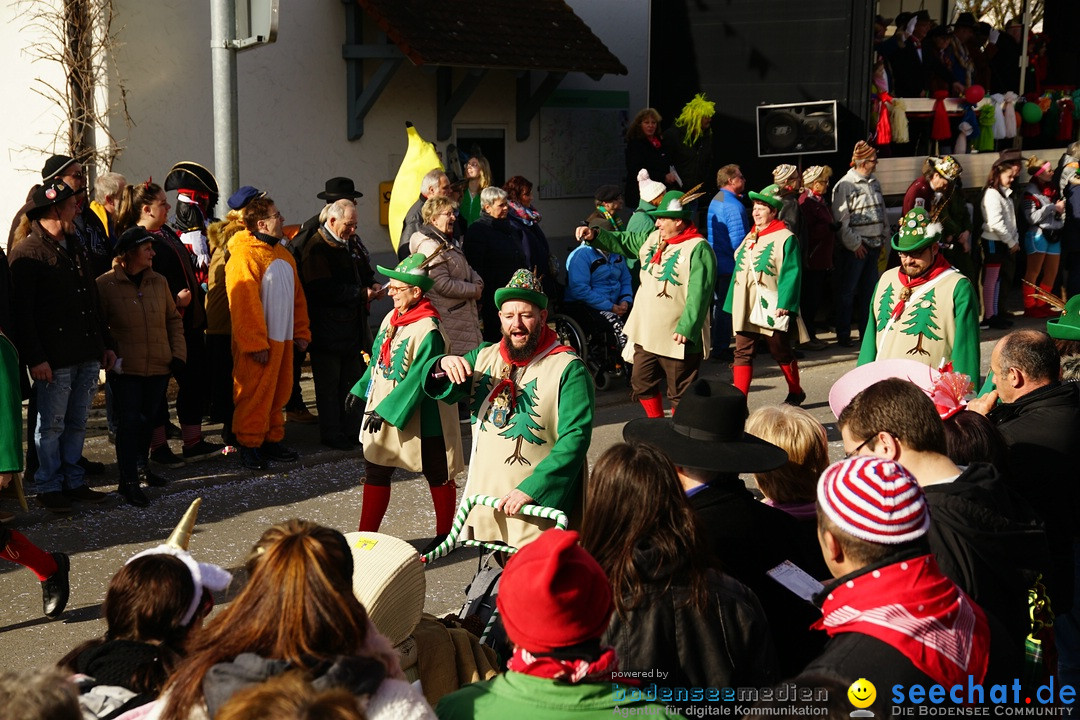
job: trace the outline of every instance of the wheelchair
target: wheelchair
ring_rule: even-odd
[[[612,388],[617,380],[629,382],[631,366],[622,359],[622,349],[611,324],[596,310],[583,303],[573,302],[563,302],[548,322],[559,338],[560,342],[572,348],[585,363],[594,381],[596,389],[602,391]]]

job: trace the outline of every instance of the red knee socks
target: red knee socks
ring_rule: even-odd
[[[23,535],[17,531],[11,529],[8,544],[0,550],[0,558],[22,565],[34,572],[39,581],[45,581],[57,571],[58,567],[51,554],[39,548]]]
[[[753,369],[751,365],[733,365],[733,385],[747,396],[750,387],[753,374]]]
[[[390,486],[378,486],[365,484],[363,490],[362,508],[359,528],[359,532],[374,532],[378,531],[390,500],[391,490]]]
[[[787,383],[789,393],[798,394],[802,392],[797,362],[793,361],[787,365],[779,365]]]
[[[440,486],[429,486],[436,515],[436,535],[445,535],[450,533],[453,518],[456,507],[456,487],[452,481]]]
[[[181,423],[182,438],[183,442],[183,447],[190,448],[199,443],[202,439],[201,424],[187,424]]]
[[[644,409],[648,418],[661,418],[664,416],[661,396],[659,394],[649,397],[639,398],[640,403]]]

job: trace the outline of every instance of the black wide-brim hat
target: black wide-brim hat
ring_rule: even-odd
[[[789,459],[785,450],[745,432],[744,428],[748,413],[746,396],[732,385],[699,379],[686,390],[673,418],[638,418],[624,425],[623,436],[625,441],[647,443],[660,449],[678,466],[717,472],[734,473],[764,472],[782,467]]]
[[[354,200],[363,196],[363,194],[355,189],[354,181],[346,177],[333,177],[326,181],[324,191],[317,194],[317,198],[331,202],[343,199],[352,199]]]

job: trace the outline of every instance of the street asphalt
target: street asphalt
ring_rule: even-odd
[[[159,473],[171,480],[168,488],[147,488],[152,505],[141,509],[125,504],[114,493],[105,504],[83,506],[70,516],[56,516],[30,502],[30,511],[23,513],[9,496],[0,499],[0,509],[18,513],[12,526],[44,549],[64,551],[71,556],[71,599],[62,617],[50,621],[41,615],[41,587],[31,572],[8,562],[0,563],[0,594],[7,609],[0,618],[0,665],[13,668],[52,664],[78,643],[105,633],[100,609],[110,576],[133,554],[164,541],[193,498],[204,499],[190,550],[199,561],[216,563],[235,572],[234,584],[217,598],[218,608],[227,604],[243,581],[242,567],[249,549],[268,526],[295,516],[347,531],[356,530],[361,504],[363,465],[359,452],[332,451],[319,445],[317,426],[288,423],[285,442],[302,454],[298,462],[274,465],[264,474],[242,470],[234,454]],[[832,383],[855,365],[857,350],[831,344],[824,351],[808,352],[800,364],[807,401],[802,405],[828,428],[833,459],[843,455],[827,398]],[[426,484],[419,475],[400,474],[381,530],[423,547],[434,533],[434,517]],[[441,615],[462,605],[464,590],[475,570],[478,550],[461,548],[427,569],[426,611]],[[597,413],[589,459],[592,465],[607,447],[620,440],[625,421],[643,415],[639,405],[630,401],[626,383],[616,382],[613,388],[597,393]],[[93,411],[85,455],[108,464],[105,475],[89,479],[98,489],[116,491],[115,453],[106,436],[103,410]],[[787,391],[776,365],[767,355],[757,358],[757,373],[750,395],[750,409],[782,402]],[[730,382],[732,374],[726,363],[705,362],[703,376]],[[982,345],[983,373],[987,370],[991,348],[1004,332],[984,332]],[[309,406],[315,408],[310,374],[306,369],[302,383]],[[1017,319],[1016,327],[1043,328],[1042,321]],[[216,427],[210,426],[209,439],[219,441]],[[179,441],[171,441],[174,450],[179,452]]]

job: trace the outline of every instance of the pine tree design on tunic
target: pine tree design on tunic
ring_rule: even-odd
[[[877,332],[883,332],[887,326],[892,312],[894,288],[891,284],[887,284],[877,307],[877,323],[876,328]]]
[[[754,265],[753,270],[758,273],[757,283],[763,285],[763,279],[764,275],[775,276],[776,272],[772,257],[775,242],[769,242],[756,259]]]
[[[941,330],[936,323],[936,315],[935,290],[931,289],[919,299],[912,311],[910,316],[905,322],[905,328],[901,331],[905,334],[918,336],[917,344],[905,354],[913,354],[930,355],[929,351],[924,350],[922,346],[924,336],[933,340],[942,340],[939,336],[934,334],[932,330]]]
[[[736,285],[739,283],[738,276],[743,270],[743,264],[747,246],[745,242],[740,245],[740,246],[735,256],[734,261],[735,266],[733,272],[733,279]]]
[[[669,298],[673,297],[667,292],[668,283],[677,286],[683,284],[678,281],[678,272],[677,267],[681,251],[676,249],[663,264],[660,275],[657,280],[665,283],[656,297],[662,297]]]
[[[532,432],[545,429],[537,421],[537,416],[535,412],[537,378],[530,382],[517,394],[514,411],[511,416],[509,424],[499,435],[504,438],[516,440],[515,449],[511,455],[504,460],[506,464],[520,464],[531,465],[530,461],[521,454],[521,450],[523,441],[538,445],[543,444],[543,440]]]
[[[395,384],[404,380],[408,369],[408,363],[406,358],[409,342],[405,339],[399,343],[397,347],[393,349],[389,370],[386,376],[389,380],[393,381]]]

